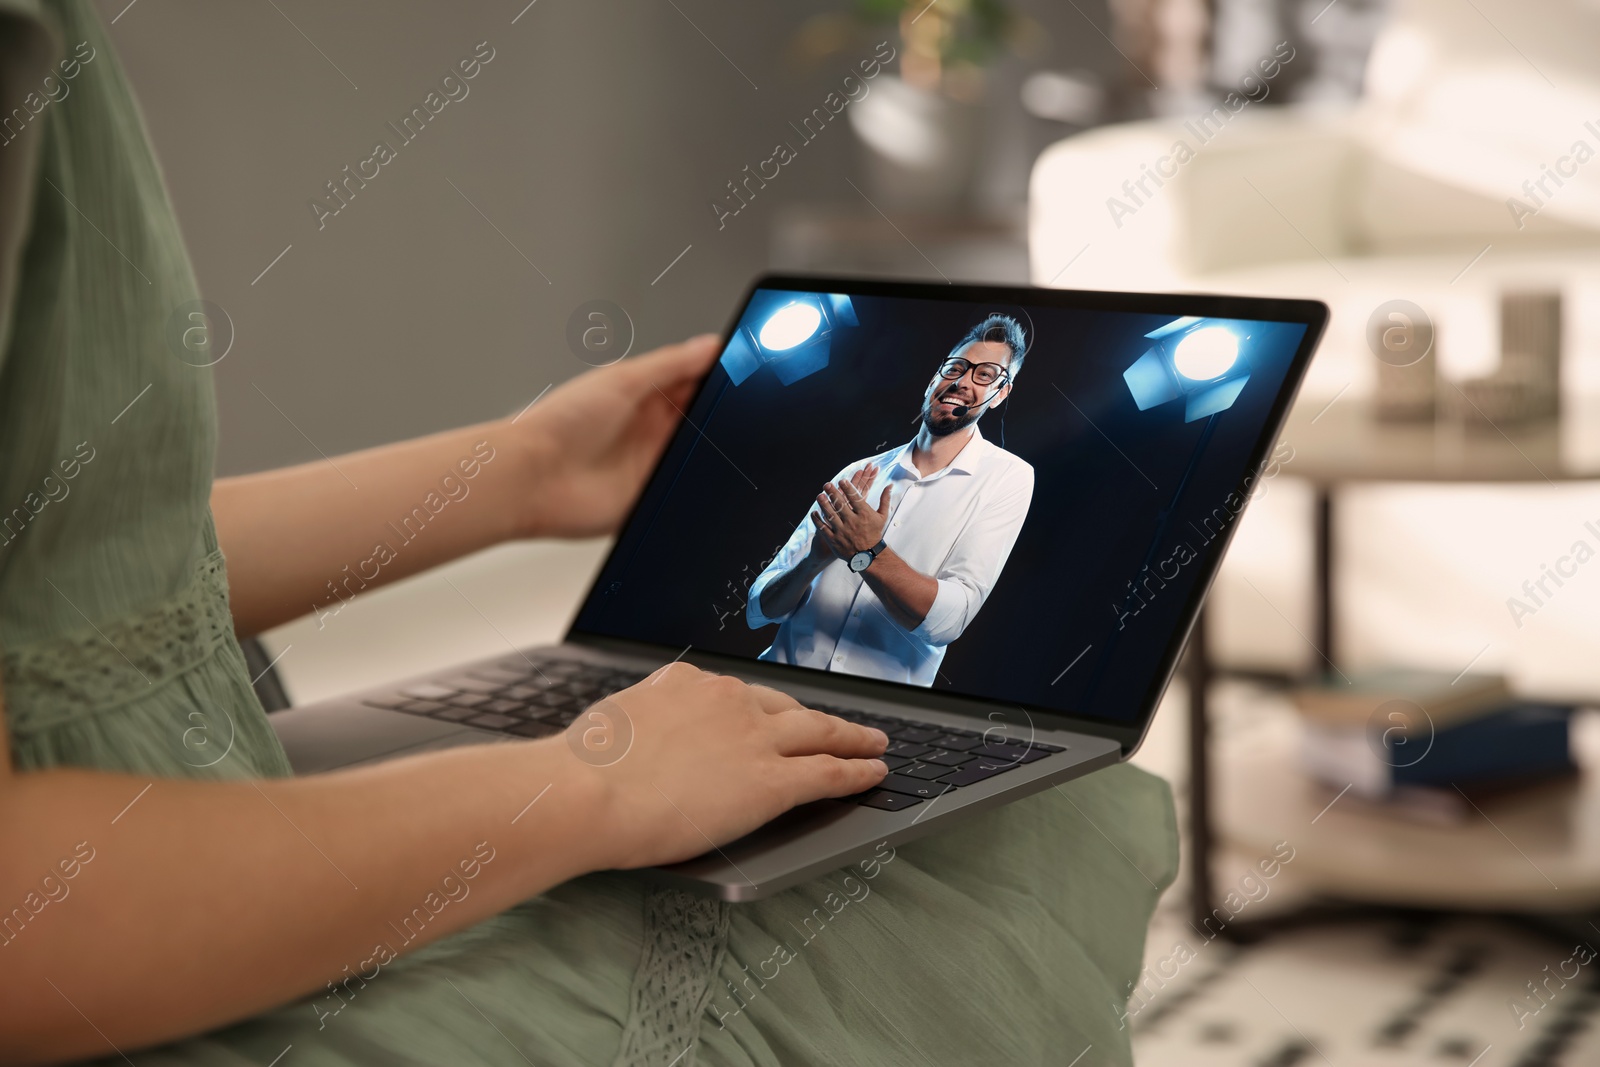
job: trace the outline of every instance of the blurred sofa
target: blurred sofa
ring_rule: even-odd
[[[1373,388],[1375,362],[1363,343],[1367,316],[1388,299],[1410,298],[1434,317],[1441,370],[1450,377],[1486,373],[1498,362],[1497,295],[1504,288],[1560,288],[1564,298],[1564,390],[1570,395],[1600,393],[1600,62],[1600,5],[1567,0],[1397,0],[1369,58],[1362,100],[1343,108],[1277,106],[1272,63],[1312,62],[1309,55],[1268,52],[1217,109],[1093,129],[1050,146],[1037,160],[1030,180],[1030,265],[1035,284],[1070,288],[1233,292],[1317,297],[1333,307],[1333,321],[1301,395],[1302,404],[1356,403]],[[1530,692],[1600,694],[1592,653],[1600,633],[1591,606],[1600,594],[1600,575],[1520,629],[1510,624],[1503,601],[1588,519],[1600,519],[1600,493],[1589,487],[1539,484],[1512,488],[1407,486],[1355,489],[1341,498],[1338,564],[1343,665],[1399,661],[1459,670],[1481,648],[1480,668],[1505,669]],[[1252,506],[1213,595],[1212,630],[1224,660],[1266,668],[1309,666],[1309,605],[1308,492],[1286,481]],[[1600,448],[1594,427],[1572,426],[1574,447]]]

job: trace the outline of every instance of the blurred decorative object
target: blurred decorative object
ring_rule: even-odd
[[[1510,700],[1510,690],[1503,676],[1470,674],[1456,677],[1449,673],[1405,668],[1390,668],[1322,678],[1317,684],[1297,689],[1293,695],[1295,707],[1306,720],[1320,722],[1332,727],[1365,727],[1381,712],[1412,718],[1419,712],[1437,728],[1505,705]],[[1381,717],[1385,729],[1399,722],[1386,714]]]
[[[1500,427],[1557,418],[1560,408],[1561,324],[1561,293],[1542,291],[1507,291],[1500,296],[1501,338],[1500,365],[1494,374],[1462,382],[1450,407],[1451,413],[1468,429],[1499,431]]]
[[[1038,71],[1028,76],[1022,84],[1020,98],[1025,110],[1036,117],[1080,127],[1089,127],[1101,121],[1106,105],[1106,92],[1096,76],[1089,71]]]
[[[1377,308],[1369,318],[1367,326],[1367,345],[1378,360],[1377,386],[1373,401],[1373,414],[1378,421],[1392,423],[1427,422],[1435,418],[1438,396],[1438,363],[1435,327],[1425,312],[1410,301],[1392,300]]]
[[[1403,366],[1380,362],[1373,406],[1374,417],[1381,422],[1398,423],[1427,422],[1434,418],[1438,399],[1437,355],[1431,350],[1415,364]]]
[[[1561,336],[1562,298],[1559,291],[1507,291],[1501,295],[1501,371],[1512,370],[1517,377],[1530,383],[1532,418],[1553,418],[1559,414],[1561,385]]]
[[[1042,35],[1037,25],[1001,0],[857,0],[854,23],[861,28],[894,25],[900,38],[899,75],[884,75],[850,112],[850,121],[864,147],[866,178],[872,201],[886,210],[924,214],[957,213],[969,203],[982,158],[985,67],[1008,48],[1019,52]],[[808,21],[797,41],[807,55],[818,57],[847,46],[852,34],[837,13]]]

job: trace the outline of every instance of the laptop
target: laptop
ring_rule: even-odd
[[[775,275],[755,281],[726,332],[721,356],[703,381],[560,645],[517,650],[270,716],[295,769],[303,774],[443,747],[565,734],[576,755],[601,765],[627,756],[626,688],[674,659],[786,691],[807,706],[883,729],[891,738],[886,781],[861,795],[807,804],[701,857],[648,872],[649,877],[735,901],[761,898],[967,817],[1127,759],[1141,743],[1251,492],[1276,472],[1270,453],[1328,318],[1320,301],[1202,295],[1138,294]],[[824,489],[861,496],[873,515],[846,517]]]

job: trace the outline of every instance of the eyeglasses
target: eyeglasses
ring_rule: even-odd
[[[1009,375],[1004,366],[994,362],[973,363],[961,357],[952,357],[941,365],[940,374],[943,378],[952,380],[959,379],[970,370],[975,385],[986,387],[1002,380],[1009,381]]]

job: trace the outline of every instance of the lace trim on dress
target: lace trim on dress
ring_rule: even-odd
[[[0,657],[4,680],[7,718],[12,732],[19,735],[39,731],[143,697],[207,660],[221,642],[233,639],[224,557],[216,550],[201,561],[186,588],[140,613],[6,650]]]
[[[645,902],[644,948],[632,985],[629,1016],[613,1067],[693,1067],[700,1021],[713,995],[712,983],[725,955],[732,907],[723,901],[668,888],[650,889]]]

